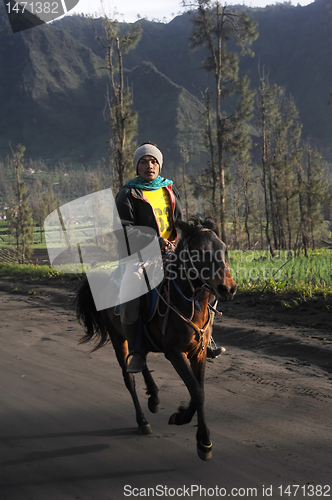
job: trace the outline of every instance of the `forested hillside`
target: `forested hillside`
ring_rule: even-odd
[[[293,96],[299,111],[305,137],[310,136],[329,149],[332,130],[332,107],[328,106],[329,95],[332,89],[332,4],[329,0],[317,0],[305,7],[299,5],[295,6],[288,2],[255,9],[248,9],[250,15],[258,24],[259,36],[253,45],[254,57],[247,56],[242,62],[241,70],[249,74],[252,88],[258,87],[258,65],[264,65],[272,82],[285,87]],[[144,61],[150,62],[173,82],[183,87],[200,99],[200,89],[204,90],[209,85],[212,89],[214,85],[212,76],[208,77],[200,66],[205,54],[202,50],[192,52],[189,48],[189,39],[191,31],[190,16],[185,14],[177,17],[167,24],[146,21],[140,21],[143,29],[142,37],[136,48],[125,57],[126,66],[129,70]],[[100,56],[100,49],[95,39],[92,28],[87,25],[87,19],[67,17],[57,23]],[[244,6],[239,6],[238,10],[243,10]]]
[[[58,161],[91,164],[108,155],[105,145],[108,135],[108,127],[103,115],[108,77],[101,71],[104,55],[96,40],[90,19],[79,16],[68,16],[55,23],[12,35],[4,7],[0,4],[0,93],[1,101],[0,130],[0,155],[8,154],[8,141],[26,144],[28,156],[47,159],[52,163]],[[250,16],[258,22],[259,37],[253,44],[254,57],[246,56],[241,63],[241,71],[249,74],[252,88],[258,87],[258,65],[265,66],[271,82],[285,87],[293,96],[298,109],[304,137],[310,136],[328,154],[330,150],[330,139],[332,132],[332,108],[327,105],[332,86],[332,13],[330,0],[317,0],[306,7],[296,6],[286,3],[259,9],[249,9]],[[187,134],[186,140],[202,143],[199,124],[201,91],[214,86],[212,74],[209,78],[201,68],[201,61],[204,57],[203,50],[193,51],[189,50],[190,17],[185,14],[166,24],[142,20],[142,37],[136,48],[125,56],[125,66],[134,97],[134,106],[139,114],[139,142],[148,137],[170,151],[170,160],[175,161],[178,157],[178,133]],[[152,135],[149,119],[153,114],[154,119]],[[152,97],[147,99],[147,87]]]
[[[215,47],[222,47],[222,57],[213,59],[208,44],[195,33],[191,41],[199,49],[191,50],[190,38],[193,33],[193,14],[183,14],[167,24],[141,20],[141,35],[124,54],[123,78],[114,78],[124,82],[122,116],[115,97],[119,89],[109,77],[111,73],[97,35],[102,29],[101,19],[93,21],[83,16],[68,16],[56,22],[13,34],[10,29],[4,6],[0,4],[0,132],[0,198],[3,211],[15,217],[21,202],[21,187],[27,186],[26,207],[32,208],[33,218],[42,227],[43,218],[60,204],[110,185],[116,192],[128,176],[133,140],[139,143],[147,140],[157,143],[164,153],[164,174],[172,178],[180,189],[185,216],[191,213],[213,214],[220,227],[222,239],[233,248],[268,248],[274,258],[276,250],[307,251],[323,243],[332,247],[332,185],[331,162],[332,106],[328,105],[332,88],[332,5],[330,0],[317,0],[304,8],[286,3],[255,10],[239,5],[236,18],[242,31],[230,22],[228,31],[213,31]],[[116,135],[126,119],[128,124],[127,149],[121,152],[124,162],[117,162]],[[134,25],[119,24],[115,35],[123,40]],[[221,2],[212,2],[216,9],[208,12],[212,26],[221,11]],[[111,133],[107,117],[111,119],[113,130],[111,162],[107,145]],[[246,53],[240,56],[240,47],[234,42],[247,39]],[[106,106],[106,95],[113,95],[111,110]],[[223,6],[230,20],[235,10]],[[209,65],[210,73],[202,69],[202,61]],[[221,60],[220,69],[213,61]]]

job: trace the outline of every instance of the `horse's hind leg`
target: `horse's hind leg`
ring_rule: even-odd
[[[122,370],[123,377],[126,387],[130,393],[133,401],[136,413],[136,419],[138,426],[140,432],[145,435],[151,434],[151,428],[149,422],[147,421],[141,408],[139,400],[136,392],[134,375],[127,372],[127,363],[128,349],[127,342],[115,329],[108,315],[103,317],[103,321],[107,326],[118,362]]]
[[[133,401],[136,413],[136,419],[138,426],[140,432],[145,435],[151,434],[151,428],[149,423],[146,419],[142,410],[137,394],[136,389],[135,378],[133,374],[127,372],[127,364],[126,360],[128,353],[127,342],[122,340],[122,337],[120,342],[114,342],[112,337],[113,345],[116,353],[117,359],[121,367],[124,380],[126,387],[130,393]]]
[[[148,406],[149,410],[153,413],[157,413],[159,410],[159,402],[158,393],[159,391],[157,386],[152,376],[150,371],[146,365],[143,370],[143,376],[146,383],[146,392],[148,396],[149,394],[148,402]]]

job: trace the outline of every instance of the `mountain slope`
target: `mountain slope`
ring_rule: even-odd
[[[256,67],[250,67],[253,83],[257,82],[256,71],[258,63],[264,64],[269,72],[271,82],[285,87],[293,95],[300,113],[300,119],[304,126],[303,130],[304,136],[311,136],[322,145],[329,147],[332,130],[332,108],[327,105],[329,95],[332,89],[332,2],[328,0],[318,0],[305,7],[300,6],[282,5],[270,6],[265,9],[258,9],[252,12],[253,17],[258,21],[260,35],[254,45],[256,57],[253,62]],[[245,69],[249,69],[249,65],[245,64]]]
[[[200,117],[204,111],[203,105],[185,89],[175,84],[168,78],[157,70],[151,63],[143,62],[128,73],[129,81],[133,89],[134,107],[139,113],[139,134],[138,139],[139,143],[149,140],[158,144],[165,154],[166,158],[173,159],[179,156],[179,145],[188,146],[193,149],[194,145],[199,146],[200,140]]]
[[[9,151],[9,140],[14,145],[19,142],[27,146],[27,156],[49,158],[51,162],[59,161],[89,164],[108,154],[105,146],[109,131],[103,115],[108,76],[99,69],[103,64],[104,55],[96,40],[90,19],[80,16],[68,16],[50,25],[44,25],[15,34],[11,32],[4,5],[0,4],[0,156],[6,156]],[[191,31],[190,16],[184,14],[165,24],[142,20],[143,35],[136,48],[125,56],[126,78],[133,90],[134,106],[139,114],[139,126],[138,143],[148,139],[157,142],[171,161],[178,162],[179,142],[198,145],[202,139],[200,117],[203,111],[199,91],[214,87],[213,77],[201,69],[202,50],[194,52],[189,49],[189,36]],[[254,45],[255,58],[245,57],[241,64],[241,71],[249,73],[254,88],[258,86],[258,64],[264,65],[273,83],[283,86],[294,96],[304,128],[304,136],[311,136],[315,142],[329,150],[332,131],[332,107],[326,106],[332,88],[332,0],[317,0],[306,7],[296,6],[286,3],[259,9],[248,9],[250,14],[257,22],[260,35]],[[100,27],[100,20],[96,20],[96,27]]]
[[[79,149],[81,155],[90,155],[89,151],[84,148],[84,143],[94,137],[97,142],[100,133],[105,133],[106,127],[100,118],[104,104],[105,76],[99,71],[95,56],[90,49],[75,41],[66,31],[45,24],[25,32],[6,35],[2,33],[0,48],[0,99],[1,105],[0,126],[0,154],[8,153],[8,141],[19,142],[27,146],[27,155],[58,159],[77,155],[74,150]]]
[[[241,71],[249,73],[253,87],[258,88],[258,65],[264,65],[270,77],[270,81],[286,88],[293,96],[298,107],[303,127],[304,138],[310,136],[323,147],[330,148],[330,139],[332,132],[332,107],[327,106],[329,95],[332,90],[332,0],[316,0],[307,6],[293,5],[287,2],[260,8],[248,8],[249,15],[258,23],[259,38],[253,43],[254,57],[246,56],[241,63]],[[126,67],[130,69],[145,61],[151,62],[157,69],[176,84],[181,86],[200,99],[200,89],[204,90],[208,85],[213,90],[214,86],[213,77],[207,75],[201,68],[201,62],[205,53],[201,50],[193,52],[189,48],[189,38],[191,30],[190,15],[184,14],[175,18],[168,24],[158,23],[142,20],[142,37],[136,48],[125,56]],[[89,45],[90,49],[98,53],[98,48],[93,35],[90,19],[81,18],[76,21],[67,17],[57,23]],[[238,9],[245,8],[239,5]]]
[[[26,157],[40,157],[54,161],[92,164],[99,158],[107,156],[106,143],[109,132],[108,126],[103,117],[108,80],[106,72],[99,69],[104,65],[103,59],[89,48],[78,41],[68,31],[61,28],[58,22],[54,26],[46,25],[14,35],[2,32],[0,50],[0,96],[2,107],[0,118],[0,155],[5,156],[9,151],[9,141],[14,145],[20,142],[27,147]],[[153,140],[164,150],[166,159],[173,160],[178,157],[178,141],[198,144],[200,139],[198,124],[203,105],[187,91],[173,83],[150,63],[143,62],[126,73],[126,78],[134,93],[134,108],[139,112],[139,132],[138,141]],[[85,18],[75,17],[80,22]]]

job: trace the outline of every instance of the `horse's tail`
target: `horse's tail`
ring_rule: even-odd
[[[96,308],[88,280],[87,277],[79,287],[75,298],[76,314],[78,320],[84,327],[85,331],[85,335],[80,339],[80,343],[85,343],[95,339],[97,343],[93,350],[94,351],[101,347],[109,341],[109,337],[107,329],[102,320],[101,316]]]

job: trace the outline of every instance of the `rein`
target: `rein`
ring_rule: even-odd
[[[205,331],[208,329],[211,321],[211,317],[210,308],[213,309],[209,304],[208,319],[202,328],[200,328],[192,321],[195,311],[195,306],[200,312],[201,310],[198,300],[204,292],[210,290],[210,286],[208,284],[203,278],[199,277],[203,284],[203,286],[195,289],[187,273],[187,277],[192,293],[192,297],[188,298],[186,297],[176,281],[176,278],[170,279],[166,275],[160,287],[161,291],[167,278],[168,280],[168,285],[166,293],[167,297],[167,301],[157,287],[157,292],[159,296],[167,306],[166,312],[162,315],[158,305],[158,312],[161,317],[164,317],[163,334],[165,334],[166,324],[170,310],[176,313],[180,318],[194,329],[200,336],[199,340],[195,348],[190,354],[193,356],[199,348],[201,343],[204,350],[203,340]],[[175,288],[181,296],[183,298],[192,304],[192,309],[190,318],[186,318],[171,301],[170,296],[170,283],[172,282]],[[194,235],[189,239],[185,240],[184,245],[184,249],[187,253],[192,267],[188,268],[185,260],[185,266],[187,270],[194,268],[198,272],[196,267],[193,262],[189,248],[189,241],[196,235]],[[211,231],[208,229],[203,227],[202,231]]]

